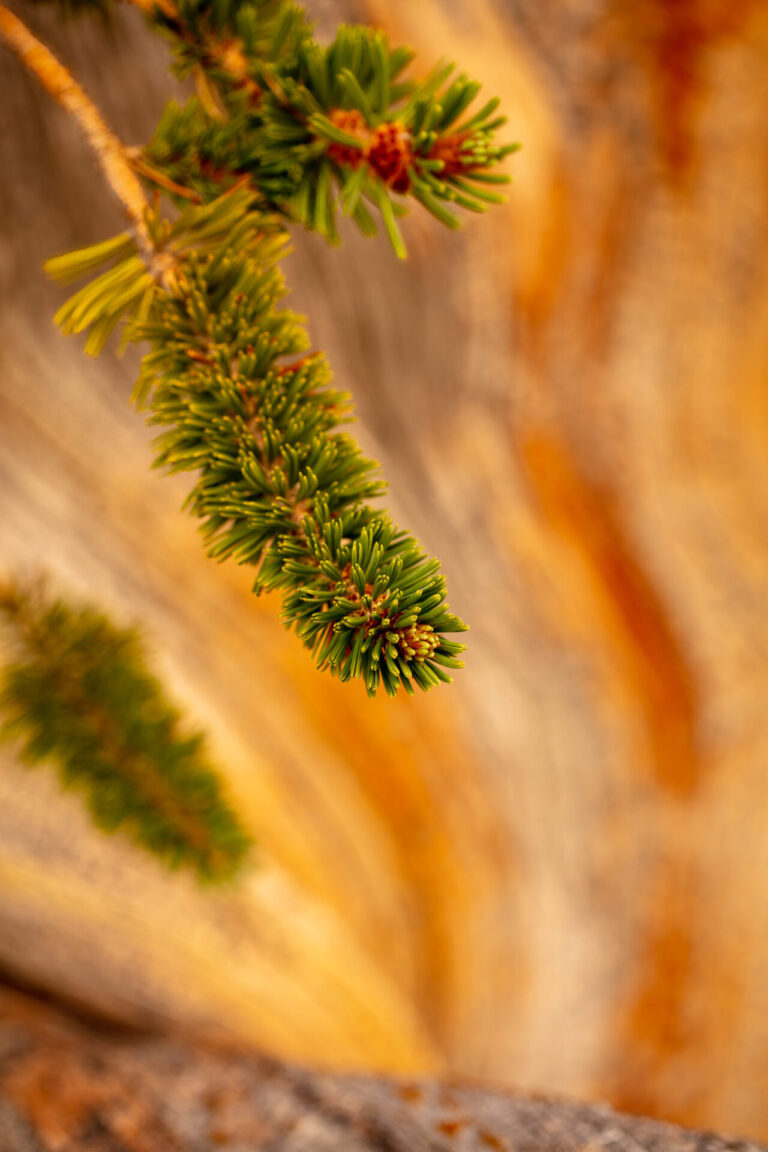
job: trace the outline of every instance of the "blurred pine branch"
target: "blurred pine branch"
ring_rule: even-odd
[[[122,831],[173,868],[191,868],[202,881],[221,881],[231,877],[244,865],[252,840],[232,810],[220,779],[208,760],[203,734],[191,728],[167,699],[159,680],[150,672],[144,644],[136,630],[116,628],[105,615],[90,605],[73,605],[46,592],[41,584],[25,586],[12,582],[0,588],[0,638],[7,657],[0,682],[0,738],[14,741],[27,765],[50,763],[57,767],[63,784],[84,794],[95,823],[106,832]]]

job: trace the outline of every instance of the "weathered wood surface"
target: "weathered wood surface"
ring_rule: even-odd
[[[444,560],[455,608],[472,623],[468,666],[452,688],[417,700],[368,702],[361,691],[317,675],[296,641],[279,628],[275,603],[249,597],[247,573],[206,562],[192,523],[177,512],[186,486],[149,472],[149,435],[127,405],[133,361],[88,361],[49,322],[62,293],[42,280],[44,257],[104,236],[119,224],[74,128],[0,55],[0,548],[3,566],[44,565],[67,586],[147,625],[168,680],[207,726],[241,808],[261,839],[261,866],[237,892],[204,895],[94,831],[45,774],[24,775],[5,753],[0,778],[0,964],[125,1019],[167,1021],[247,1041],[293,1059],[408,1072],[442,1070],[590,1097],[699,1125],[768,1135],[768,712],[768,449],[765,372],[768,355],[768,8],[759,2],[540,0],[324,0],[324,18],[367,14],[416,45],[423,61],[452,56],[503,96],[513,135],[525,141],[509,206],[449,235],[417,215],[406,229],[412,260],[400,266],[383,245],[347,235],[339,253],[301,235],[288,272],[314,336],[360,404],[361,436],[392,480],[392,509]],[[168,88],[162,52],[133,13],[120,14],[111,33],[38,11],[29,17],[72,64],[125,140],[145,139]]]
[[[177,1040],[120,1035],[88,1027],[17,996],[0,993],[4,1024],[0,1040],[0,1152],[209,1152],[224,1148],[259,1152],[538,1152],[757,1152],[765,1146],[618,1114],[606,1106],[591,1106],[542,1097],[531,1099],[466,1084],[325,1074],[230,1050],[201,1049]]]

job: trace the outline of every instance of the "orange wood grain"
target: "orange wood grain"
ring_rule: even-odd
[[[49,323],[61,295],[40,274],[44,257],[106,235],[116,225],[74,131],[1,57],[0,205],[6,233],[0,261],[0,544],[4,567],[44,564],[63,584],[148,627],[165,678],[211,732],[213,749],[261,843],[261,864],[239,892],[204,896],[89,828],[76,803],[43,774],[24,775],[6,753],[0,778],[0,963],[121,1016],[234,1035],[315,1063],[450,1072],[605,1099],[689,1123],[768,1135],[768,786],[768,429],[765,376],[768,359],[768,9],[757,3],[607,4],[422,0],[417,4],[330,0],[316,5],[326,32],[337,18],[370,17],[417,48],[421,62],[454,57],[502,96],[513,138],[523,139],[508,205],[449,235],[419,214],[406,221],[409,263],[346,231],[339,252],[302,233],[287,268],[295,306],[308,314],[313,347],[328,347],[339,384],[355,393],[364,447],[383,461],[393,513],[444,560],[453,607],[471,622],[467,667],[452,687],[415,700],[377,701],[317,673],[296,640],[282,631],[273,599],[253,600],[246,572],[206,561],[193,524],[178,512],[186,486],[151,473],[149,435],[127,404],[134,365],[107,353],[94,365]],[[168,88],[162,53],[133,14],[118,15],[115,31],[61,24],[37,8],[29,19],[59,47],[129,143],[146,137]]]

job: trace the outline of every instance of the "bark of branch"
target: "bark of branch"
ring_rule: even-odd
[[[611,1152],[756,1152],[761,1146],[615,1113],[609,1108],[546,1098],[526,1098],[463,1083],[407,1082],[372,1077],[328,1075],[301,1069],[241,1051],[206,1049],[177,1038],[136,1037],[84,1023],[19,993],[3,990],[0,999],[0,1152],[197,1152],[225,1148],[264,1152],[435,1152],[456,1148],[466,1152],[584,1152],[610,1148]]]
[[[98,110],[81,87],[47,47],[36,38],[19,18],[0,3],[0,41],[11,50],[57,102],[74,117],[96,156],[109,186],[117,197],[130,221],[142,250],[152,255],[154,251],[148,234],[144,216],[147,204],[142,187],[125,155],[125,149],[106,124]]]

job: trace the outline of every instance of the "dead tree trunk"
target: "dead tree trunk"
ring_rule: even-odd
[[[760,1145],[617,1114],[610,1109],[545,1098],[527,1098],[464,1084],[323,1074],[234,1051],[204,1049],[177,1039],[143,1038],[88,1027],[18,995],[1,992],[0,1003],[0,1152],[209,1152],[227,1148],[269,1152],[445,1152],[459,1148],[471,1152],[581,1152],[604,1148],[619,1152],[758,1152]]]

